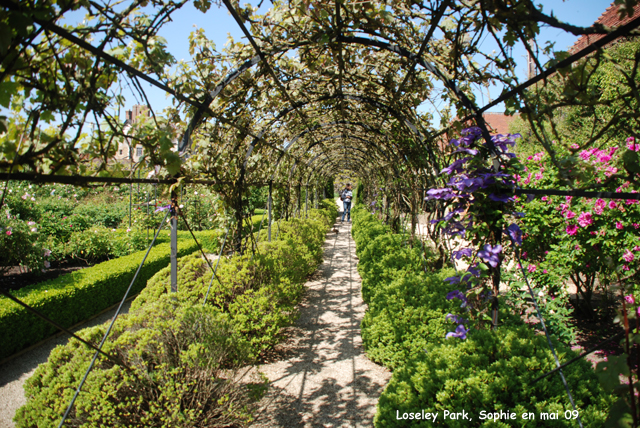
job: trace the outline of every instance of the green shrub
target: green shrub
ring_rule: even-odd
[[[104,350],[122,361],[130,370],[126,370],[105,358],[100,358],[93,369],[65,425],[72,427],[117,426],[215,427],[244,426],[251,420],[252,403],[257,397],[248,386],[239,384],[235,371],[247,362],[247,347],[245,339],[233,329],[225,315],[209,307],[181,305],[168,299],[162,300],[125,316],[116,323]],[[75,340],[70,340],[67,345],[55,347],[47,363],[41,365],[25,385],[27,404],[18,410],[15,419],[18,427],[55,427],[88,365],[94,351]],[[95,342],[100,340],[106,329],[105,325],[83,330],[80,335]]]
[[[33,221],[38,222],[42,214],[42,210],[39,204],[31,200],[31,195],[15,193],[7,193],[5,199],[5,205],[3,208],[5,215],[1,216],[6,219],[7,215],[16,218],[26,221]]]
[[[409,361],[395,370],[391,379],[380,399],[375,420],[375,426],[394,427],[405,427],[408,421],[396,419],[398,413],[422,411],[439,413],[440,420],[434,422],[415,422],[412,426],[422,427],[443,426],[455,428],[480,427],[510,427],[519,426],[572,427],[577,423],[572,419],[565,419],[564,412],[573,410],[565,389],[558,374],[531,385],[532,380],[555,367],[555,362],[544,337],[536,334],[529,327],[521,326],[486,330],[472,330],[465,341],[449,340],[441,344],[429,344],[420,357]],[[563,370],[585,427],[603,426],[612,398],[603,394],[593,371],[586,361],[582,360]],[[516,419],[495,422],[487,419],[480,420],[482,410],[489,412],[508,411],[517,413]],[[467,411],[471,420],[443,420],[444,410],[451,412]],[[562,361],[572,357],[574,353],[555,342]],[[558,420],[541,421],[539,413],[559,412]],[[534,413],[536,421],[523,420],[521,415],[526,412]]]
[[[303,292],[306,279],[316,268],[321,259],[321,248],[327,228],[317,219],[295,219],[281,223],[281,232],[277,240],[259,242],[254,254],[237,255],[229,258],[225,257],[220,261],[215,280],[211,281],[212,273],[205,260],[198,253],[178,259],[178,292],[175,297],[179,302],[190,305],[201,304],[211,284],[207,303],[228,314],[235,329],[244,335],[251,344],[251,355],[256,356],[279,342],[282,328],[294,322],[297,316],[296,306]],[[170,268],[166,267],[156,274],[132,304],[132,308],[136,309],[162,298],[170,289]]]
[[[67,217],[72,216],[75,209],[77,205],[77,202],[66,198],[50,197],[45,197],[38,200],[38,205],[40,210],[44,213],[48,212],[54,215],[58,218]]]
[[[44,255],[39,233],[36,222],[28,222],[18,219],[9,219],[11,220],[0,219],[0,247],[2,250],[0,253],[0,274],[5,272],[14,266],[24,266],[37,272],[44,267]]]
[[[83,203],[74,208],[73,212],[74,214],[87,216],[93,220],[93,224],[97,226],[103,226],[111,229],[116,228],[124,216],[128,214],[128,207],[126,203],[122,202],[116,202],[106,203]]]
[[[73,272],[48,281],[26,287],[14,292],[15,296],[63,326],[68,327],[88,318],[116,303],[122,298],[147,250],[145,250],[82,270]],[[49,324],[29,313],[23,308],[4,297],[0,297],[0,337],[2,337],[2,347],[0,351],[0,358],[6,357],[55,333],[56,329]],[[140,291],[154,274],[169,263],[170,255],[170,244],[160,244],[152,249],[131,291],[132,295]],[[194,252],[197,248],[193,241],[179,241],[178,252],[180,257]]]
[[[92,223],[91,218],[84,215],[72,214],[68,216],[61,216],[53,212],[45,211],[41,216],[39,225],[41,235],[49,236],[58,241],[68,241],[72,233],[85,230],[90,227]]]
[[[451,323],[446,321],[445,314],[457,304],[445,299],[448,286],[443,280],[452,274],[451,269],[433,274],[416,273],[410,272],[393,280],[387,285],[381,284],[380,289],[372,299],[362,322],[362,333],[363,343],[369,358],[392,369],[402,365],[422,352],[428,343],[441,343],[447,332],[451,330]]]

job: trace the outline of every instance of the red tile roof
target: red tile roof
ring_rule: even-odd
[[[625,15],[625,19],[620,19],[618,11],[620,7],[612,3],[595,22],[595,24],[601,24],[607,27],[617,27],[626,24],[640,15],[640,4],[635,6],[631,17]],[[583,35],[577,40],[569,50],[570,53],[575,53],[590,45],[605,36],[600,34],[593,34],[591,35]]]
[[[509,133],[509,126],[512,121],[518,117],[518,114],[512,116],[508,116],[503,113],[483,113],[483,117],[485,121],[490,129],[490,133],[492,131],[498,134],[505,134]]]

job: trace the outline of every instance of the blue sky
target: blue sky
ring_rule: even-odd
[[[205,15],[194,8],[192,4],[187,4],[172,15],[172,21],[163,27],[160,33],[167,41],[169,50],[177,60],[189,61],[188,42],[189,35],[196,27],[204,29],[205,33],[216,45],[220,50],[227,42],[229,34],[236,40],[245,40],[237,24],[225,8],[219,8],[213,5]],[[582,26],[589,26],[600,16],[612,2],[605,0],[544,0],[539,2],[546,13],[552,12],[559,20]],[[556,50],[565,50],[578,38],[559,30],[542,27],[539,45],[543,46],[546,41],[555,42]],[[160,90],[156,89],[145,83],[143,85],[154,109],[160,110],[170,105],[172,101]],[[520,78],[524,80],[526,72],[525,49],[518,45],[513,50],[513,56],[518,64],[518,70],[521,74]],[[129,109],[137,101],[131,96],[127,96],[126,108]],[[67,17],[67,23],[81,18],[78,14]],[[496,96],[501,92],[501,88],[492,88],[492,97]],[[266,10],[270,4],[269,0],[265,0],[262,10]],[[487,103],[488,99],[485,94],[483,99],[479,99],[480,104]],[[491,111],[502,111],[502,106],[498,106]],[[493,46],[487,44],[487,50],[493,50]],[[433,107],[423,106],[424,109],[433,110]]]

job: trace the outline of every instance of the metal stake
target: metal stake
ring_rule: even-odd
[[[171,277],[171,292],[175,294],[178,290],[177,277],[177,214],[178,206],[177,197],[174,192],[172,196],[170,212],[171,216],[171,234],[170,255]]]
[[[268,241],[271,242],[271,236],[272,216],[272,203],[273,205],[272,196],[272,182],[270,179],[269,183],[268,192]]]

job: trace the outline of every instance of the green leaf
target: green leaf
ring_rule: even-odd
[[[12,96],[17,94],[20,85],[16,82],[9,81],[0,82],[0,105],[6,108],[9,108]]]

